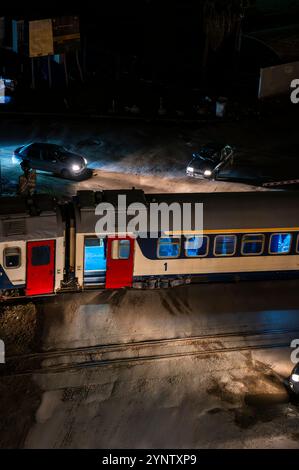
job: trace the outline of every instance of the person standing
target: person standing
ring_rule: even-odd
[[[18,193],[20,195],[27,196],[31,196],[35,193],[36,187],[36,171],[30,168],[29,162],[25,160],[26,161],[22,161],[20,165],[23,172],[23,176],[22,174],[19,178]]]

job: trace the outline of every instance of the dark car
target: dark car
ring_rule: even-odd
[[[33,143],[17,148],[14,152],[14,157],[21,161],[28,162],[30,168],[54,173],[65,178],[75,178],[83,175],[87,169],[87,161],[83,156],[75,154],[69,151],[64,147],[59,145],[46,143]]]
[[[219,170],[226,163],[233,160],[234,151],[232,147],[228,145],[214,144],[209,144],[204,146],[197,152],[193,154],[193,159],[189,163],[186,170],[187,175],[192,177],[205,178],[211,179],[216,177]]]
[[[299,362],[294,368],[289,378],[288,380],[287,378],[287,384],[286,384],[291,391],[295,394],[299,396]]]

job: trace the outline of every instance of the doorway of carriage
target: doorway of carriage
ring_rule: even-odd
[[[26,295],[31,296],[35,295],[50,294],[54,292],[55,274],[55,240],[44,240],[42,241],[27,242],[27,260],[26,283]]]
[[[84,285],[87,286],[105,285],[106,275],[106,242],[104,238],[92,237],[85,237],[84,242]]]
[[[129,236],[115,237],[117,236],[109,236],[107,239],[107,257],[106,280],[106,288],[115,289],[125,287],[132,287],[133,281],[134,253],[134,247],[135,239]]]

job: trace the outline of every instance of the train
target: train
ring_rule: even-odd
[[[290,191],[273,191],[236,193],[146,194],[143,190],[133,189],[127,190],[79,191],[70,201],[62,202],[45,194],[35,195],[29,198],[18,196],[0,198],[0,294],[2,301],[14,297],[33,297],[54,295],[65,292],[78,292],[93,289],[114,289],[129,288],[147,289],[166,288],[193,283],[205,282],[292,278],[299,278],[299,193]],[[96,209],[99,202],[109,203],[113,207],[117,207],[117,197],[125,194],[127,203],[142,203],[146,213],[151,203],[184,204],[197,202],[203,204],[203,229],[201,233],[191,230],[188,234],[170,228],[167,234],[158,232],[156,237],[145,237],[138,233],[125,232],[117,229],[108,234],[96,232],[98,217]]]

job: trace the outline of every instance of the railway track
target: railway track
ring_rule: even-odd
[[[13,375],[21,375],[55,373],[78,370],[84,368],[140,364],[146,362],[192,356],[202,356],[223,353],[251,350],[280,348],[289,347],[291,340],[299,336],[299,329],[273,329],[267,330],[241,332],[234,332],[223,334],[212,334],[182,338],[170,338],[113,344],[74,348],[62,349],[16,356],[7,357],[5,368],[2,372],[2,376]]]

